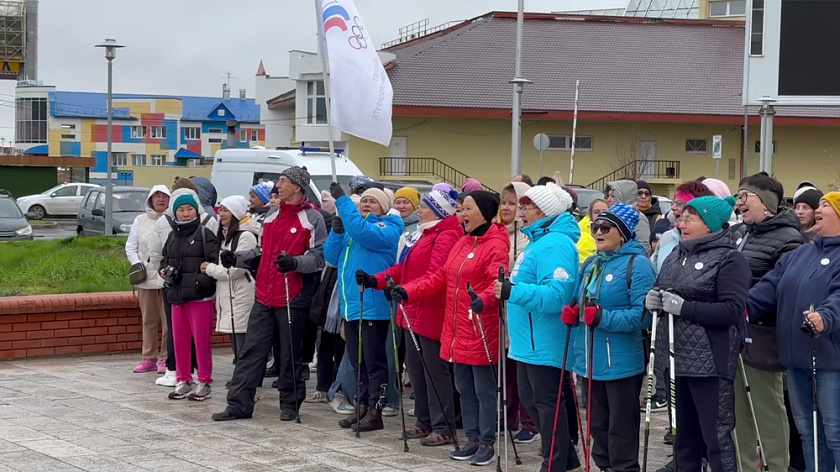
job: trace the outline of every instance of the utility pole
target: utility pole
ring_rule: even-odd
[[[514,84],[512,119],[511,168],[511,177],[521,173],[521,127],[522,97],[524,85],[532,82],[522,77],[523,32],[524,26],[524,0],[519,0],[517,16],[516,37],[515,64],[515,77],[510,83]]]
[[[125,46],[119,44],[113,39],[106,39],[104,43],[95,46],[105,48],[105,57],[108,62],[107,97],[107,155],[106,170],[107,174],[106,179],[105,216],[105,235],[109,236],[113,235],[113,224],[112,197],[113,193],[112,176],[112,126],[113,104],[113,95],[112,91],[113,73],[112,61],[116,56],[116,50]]]

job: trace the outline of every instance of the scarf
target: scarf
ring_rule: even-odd
[[[432,228],[439,224],[442,220],[437,219],[432,221],[418,224],[417,229],[410,235],[406,239],[404,248],[400,255],[399,262],[400,263],[404,262],[415,243],[422,237],[424,230]]]

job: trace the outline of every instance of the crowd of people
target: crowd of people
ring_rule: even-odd
[[[212,330],[229,334],[235,367],[227,388],[227,407],[212,416],[217,422],[250,418],[262,380],[276,371],[281,421],[299,421],[302,404],[328,402],[342,418],[337,425],[359,433],[384,429],[383,416],[404,415],[400,440],[418,440],[427,447],[454,445],[450,458],[481,466],[496,461],[496,441],[540,442],[541,471],[576,471],[593,463],[600,471],[640,471],[641,426],[643,413],[668,410],[669,427],[663,440],[674,446],[673,460],[659,471],[739,470],[832,471],[840,461],[840,368],[838,332],[840,325],[840,192],[821,193],[811,182],[802,182],[789,203],[780,182],[763,172],[742,179],[734,196],[721,180],[702,178],[677,185],[669,212],[663,212],[649,183],[626,179],[608,183],[604,199],[594,199],[581,209],[575,189],[543,176],[535,186],[528,175],[518,175],[497,195],[472,178],[458,189],[439,183],[426,194],[408,186],[393,192],[365,176],[354,177],[347,188],[335,182],[315,202],[306,197],[311,178],[304,167],[284,169],[277,181],[255,184],[246,196],[226,197],[215,212],[216,192],[205,178],[177,179],[171,190],[159,184],[149,191],[146,213],[136,218],[126,245],[127,259],[145,273],[137,285],[143,323],[142,359],[133,372],[158,372],[157,384],[173,388],[168,398],[203,401],[212,395]],[[401,412],[403,381],[410,378],[416,408]],[[317,373],[316,391],[306,394],[310,362]],[[404,424],[406,412],[415,418],[413,426]]]

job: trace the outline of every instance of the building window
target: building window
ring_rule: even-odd
[[[746,12],[746,0],[729,0],[727,1],[712,1],[709,5],[710,10],[709,17],[745,16]]]
[[[307,124],[327,124],[326,109],[326,98],[323,81],[309,81],[307,84]]]
[[[258,130],[254,129],[252,130],[250,130],[250,141],[253,142],[258,142],[259,140],[259,134]]]
[[[219,108],[221,109],[218,109],[217,113],[219,117],[224,117],[225,115],[225,110],[223,108]]]
[[[571,146],[572,140],[571,135],[549,135],[549,150],[571,150]],[[593,136],[575,136],[575,149],[580,150],[591,151],[593,148]]]
[[[166,161],[166,155],[160,155],[152,154],[151,157],[151,165],[154,166],[161,166],[165,165]]]
[[[61,129],[75,130],[76,128],[75,124],[62,124],[61,127]]]
[[[120,167],[122,166],[126,166],[127,164],[127,154],[125,153],[112,153],[112,166]]]
[[[151,138],[156,139],[165,139],[166,137],[166,128],[163,126],[151,126]]]
[[[146,166],[146,155],[144,154],[132,154],[132,165],[135,166]]]
[[[755,141],[754,152],[758,154],[759,152],[760,154],[760,141]],[[777,151],[777,142],[775,139],[772,144],[773,144],[773,155],[775,155]]]
[[[760,56],[763,55],[763,37],[764,15],[764,0],[753,0],[751,26],[750,55]]]
[[[188,127],[184,129],[185,140],[201,140],[201,129],[198,127]]]
[[[48,107],[47,98],[18,98],[16,101],[15,113],[16,123],[16,133],[15,140],[19,143],[46,143],[48,139],[48,131],[47,127],[48,113]]]
[[[62,134],[61,137],[61,139],[66,140],[75,140],[76,136],[75,134]]]
[[[219,134],[223,133],[223,130],[219,128],[212,128],[208,129],[208,132],[212,134]]]
[[[686,139],[685,145],[685,149],[686,153],[700,153],[704,154],[707,153],[707,139]]]
[[[131,138],[139,139],[146,138],[147,134],[147,130],[145,126],[131,126]]]
[[[213,143],[222,143],[222,138],[211,138],[207,141],[212,144]]]

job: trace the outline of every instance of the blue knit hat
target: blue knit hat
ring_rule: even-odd
[[[635,239],[635,230],[639,220],[639,213],[636,209],[625,203],[616,203],[607,210],[599,214],[596,220],[606,220],[612,223],[617,227],[625,242]]]
[[[706,196],[693,199],[686,205],[694,209],[709,228],[711,232],[716,232],[721,230],[724,224],[728,223],[737,200],[730,196],[722,199],[712,196]]]
[[[177,208],[183,205],[189,205],[194,207],[198,212],[199,208],[199,204],[195,197],[192,193],[187,192],[180,195],[175,199],[173,206],[173,210],[177,210]]]
[[[254,192],[260,199],[264,205],[270,201],[270,194],[272,189],[274,185],[273,182],[262,182],[252,186],[250,190]]]

